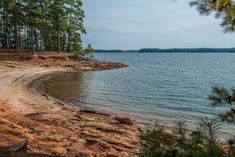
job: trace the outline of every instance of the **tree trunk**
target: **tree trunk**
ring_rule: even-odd
[[[18,54],[19,56],[20,52],[19,45],[19,41],[18,28],[16,20],[17,20],[16,12],[14,12],[13,15],[14,23],[14,27],[15,41],[15,47],[16,51]]]
[[[33,56],[35,54],[35,50],[34,37],[34,31],[32,27],[31,29],[31,33],[30,31],[31,37],[30,38],[31,42],[32,54]]]
[[[22,47],[22,43],[21,38],[20,27],[19,29],[19,34],[18,32],[19,36],[18,34],[19,38],[19,50],[21,53]]]
[[[34,42],[35,50],[38,51],[38,41],[37,32],[37,28],[35,28],[34,31]]]
[[[48,35],[46,33],[44,40],[44,52],[48,50]]]
[[[58,25],[57,34],[57,42],[58,46],[57,44],[58,48],[57,47],[58,50],[59,55],[60,53],[60,49],[61,45],[60,40],[60,29]]]
[[[68,45],[67,52],[70,53],[71,47],[71,38],[70,31],[68,31]]]
[[[27,27],[27,47],[28,49],[32,48],[31,41],[31,36],[30,27]]]
[[[8,48],[8,34],[7,36],[8,32],[7,22],[8,23],[7,17],[7,13],[5,11],[3,23],[4,27],[4,36],[2,48]]]

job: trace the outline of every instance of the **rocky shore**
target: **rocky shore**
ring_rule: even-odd
[[[107,114],[89,110],[82,111],[77,107],[60,102],[53,98],[49,97],[37,92],[36,89],[29,89],[28,86],[32,81],[44,75],[56,72],[62,72],[78,70],[80,71],[99,70],[104,70],[125,67],[125,65],[119,63],[115,63],[92,61],[76,61],[66,55],[60,56],[52,56],[48,55],[43,57],[39,55],[36,55],[31,58],[27,58],[16,61],[0,61],[0,140],[0,152],[3,154],[10,154],[13,156],[35,156],[72,156],[91,157],[95,156],[106,157],[119,157],[137,156],[140,145],[138,141],[139,127],[135,122],[127,117],[119,116],[112,116]]]
[[[74,59],[74,58],[73,54],[64,53],[60,54],[52,53],[37,53],[34,55],[29,55],[25,54],[19,55],[8,55],[10,54],[4,55],[0,54],[0,60],[19,62],[21,64],[29,65],[32,66],[32,65],[36,66],[52,68],[64,68],[68,70],[83,71],[94,71],[107,70],[116,69],[120,68],[127,67],[127,65],[121,63],[109,62],[93,60],[84,60]]]

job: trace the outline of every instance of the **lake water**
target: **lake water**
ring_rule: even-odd
[[[50,79],[46,83],[46,89],[48,93],[54,96],[71,102],[84,108],[89,108],[115,114],[121,114],[130,116],[136,119],[140,122],[154,123],[156,120],[160,123],[166,125],[170,125],[178,120],[185,120],[193,124],[197,121],[199,117],[213,116],[224,111],[229,108],[222,107],[220,108],[212,108],[208,100],[208,97],[212,87],[216,85],[228,87],[235,87],[235,54],[223,53],[194,54],[180,53],[116,53],[112,54],[102,53],[94,55],[98,60],[115,61],[124,63],[129,65],[129,67],[117,70],[93,72],[69,73],[58,75]],[[225,124],[223,130],[228,131],[235,130],[235,126],[231,125]]]

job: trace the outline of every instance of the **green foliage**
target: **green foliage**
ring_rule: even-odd
[[[93,49],[90,43],[83,51],[82,46],[82,45],[79,41],[77,45],[79,47],[75,49],[74,54],[75,58],[78,59],[82,59],[89,60],[93,58],[94,57],[93,54]]]
[[[209,100],[210,100],[212,105],[215,106],[230,105],[230,106],[234,105],[235,101],[235,89],[231,89],[230,92],[228,89],[221,87],[217,87],[217,86],[212,88],[212,92],[210,93],[213,93],[209,96]]]
[[[0,47],[5,48],[9,48],[32,49],[32,51],[39,50],[72,52],[79,48],[78,43],[81,44],[81,34],[86,33],[86,32],[83,26],[84,15],[84,11],[82,9],[82,4],[81,0],[0,0],[0,17],[1,21],[0,30],[1,30],[0,37]],[[12,38],[15,40],[12,42]]]
[[[140,155],[142,157],[200,157],[222,157],[230,155],[235,152],[230,151],[227,155],[224,151],[218,144],[218,139],[217,137],[221,122],[214,118],[210,119],[206,118],[201,120],[201,121],[198,125],[197,131],[190,132],[186,128],[185,122],[179,122],[177,127],[172,132],[167,130],[160,126],[155,126],[154,130],[147,129],[143,131],[140,137],[142,144],[143,148]]]
[[[142,144],[142,150],[140,156],[143,157],[235,157],[235,139],[230,139],[225,143],[222,144],[218,139],[220,135],[222,123],[218,116],[215,118],[202,118],[198,123],[196,131],[187,131],[187,126],[185,122],[178,122],[178,126],[175,127],[172,132],[167,131],[162,127],[158,125],[155,126],[154,129],[145,129],[140,136]],[[220,87],[214,87],[209,98],[211,103],[214,107],[225,105],[233,106],[235,102],[235,89],[228,90],[228,89]],[[231,111],[227,112],[222,118],[227,121],[230,120],[234,120],[235,109],[231,109]]]
[[[228,90],[228,89],[221,87],[213,87],[211,94],[209,97],[209,99],[213,107],[214,105],[215,107],[227,105],[230,107],[230,111],[227,111],[227,112],[220,115],[223,121],[233,122],[235,117],[235,109],[233,107],[235,104],[235,89]]]
[[[233,0],[194,0],[190,1],[190,3],[191,6],[195,6],[201,15],[210,15],[211,13],[215,13],[215,17],[217,18],[221,18],[222,20],[221,26],[224,27],[225,32],[231,32],[231,33],[235,31],[235,19],[234,21],[235,15],[235,4]]]
[[[210,119],[206,117],[207,118],[202,118],[199,123],[197,128],[198,132],[202,132],[201,136],[203,136],[203,138],[208,140],[208,141],[212,143],[216,143],[217,136],[219,133],[220,128],[221,130],[220,125],[221,127],[221,122],[218,118],[214,118]]]
[[[74,54],[75,59],[83,59],[84,58],[84,54],[82,46],[83,45],[79,42],[75,45]]]
[[[93,49],[91,45],[92,44],[89,44],[84,51],[84,54],[86,59],[90,59],[94,57],[93,53]]]

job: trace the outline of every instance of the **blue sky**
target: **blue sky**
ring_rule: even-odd
[[[85,22],[85,26],[87,30],[87,34],[83,36],[83,41],[85,45],[91,43],[95,49],[128,49],[151,48],[186,48],[209,47],[235,47],[235,34],[224,34],[223,30],[220,26],[220,20],[214,18],[212,15],[207,17],[199,15],[195,8],[190,8],[187,0],[107,0],[84,0],[83,3],[86,16]]]

